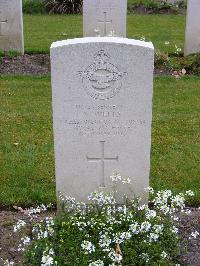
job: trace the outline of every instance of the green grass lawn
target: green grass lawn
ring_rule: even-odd
[[[15,76],[1,76],[0,81],[0,183],[0,204],[8,206],[17,205],[33,205],[40,203],[55,202],[55,183],[54,170],[52,124],[51,111],[51,90],[49,77]],[[151,171],[151,184],[157,189],[169,188],[179,192],[191,189],[197,192],[193,204],[200,204],[200,180],[198,175],[200,170],[199,123],[200,77],[186,77],[181,79],[177,79],[170,77],[160,77],[155,79],[152,142]]]
[[[48,53],[51,43],[55,41],[70,38],[82,37],[82,16],[76,15],[31,15],[24,15],[25,48],[25,52],[43,52]],[[127,22],[127,36],[130,38],[134,38],[139,39],[144,36],[147,41],[152,41],[157,49],[164,51],[175,52],[175,44],[179,47],[183,49],[184,42],[185,20],[185,16],[179,15],[128,15]],[[165,45],[165,41],[169,41],[170,45]]]

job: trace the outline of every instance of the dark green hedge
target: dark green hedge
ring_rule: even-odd
[[[42,14],[47,13],[43,0],[23,0],[23,13],[28,14]]]

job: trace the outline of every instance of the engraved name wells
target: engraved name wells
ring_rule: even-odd
[[[130,119],[124,119],[123,110],[123,105],[116,106],[118,105],[100,105],[96,106],[82,105],[76,105],[74,108],[76,109],[76,113],[75,117],[71,117],[70,119],[65,119],[64,123],[67,128],[71,130],[78,135],[83,136],[125,136],[138,128],[144,127],[148,126],[145,120],[140,118]]]

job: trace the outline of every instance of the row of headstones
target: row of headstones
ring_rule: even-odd
[[[84,0],[83,16],[84,24],[84,36],[111,36],[126,37],[126,22],[127,0]],[[22,15],[22,0],[0,0],[0,50],[7,51],[14,50],[24,54],[23,22]],[[186,30],[185,55],[200,52],[200,0],[188,0],[188,6]],[[167,0],[171,2],[175,0]]]

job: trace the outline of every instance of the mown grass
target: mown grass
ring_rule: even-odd
[[[200,120],[199,116],[200,88],[200,77],[187,77],[180,79],[166,77],[164,78],[156,78],[155,82],[154,99],[153,119],[152,138],[151,174],[151,183],[153,187],[157,189],[166,188],[170,188],[178,192],[190,189],[196,191],[196,195],[194,199],[193,203],[200,204],[200,180],[199,176],[200,168]]]
[[[55,41],[64,39],[82,37],[82,16],[78,15],[24,15],[25,48],[25,52],[34,53],[41,52],[48,53],[51,43]],[[140,39],[144,36],[147,41],[152,41],[157,49],[162,51],[175,52],[175,45],[183,49],[184,42],[185,22],[185,16],[179,15],[128,15],[127,20],[127,34],[128,38]],[[165,45],[166,40],[170,42],[170,45]]]
[[[51,91],[49,78],[25,77],[10,77],[0,79],[0,131],[0,204],[4,205],[17,204],[29,205],[36,204],[40,202],[46,202],[55,201],[55,191],[53,159],[52,127],[51,114]]]
[[[0,204],[5,206],[20,205],[35,205],[39,203],[55,202],[55,187],[53,145],[51,107],[51,90],[49,77],[15,76],[1,76],[0,81],[0,183]],[[190,189],[196,191],[196,195],[193,204],[200,205],[200,181],[199,176],[200,165],[199,161],[200,155],[199,134],[200,130],[199,125],[200,77],[186,77],[179,80],[171,77],[160,77],[155,79],[152,142],[151,171],[151,184],[157,189],[169,188],[178,192]]]

